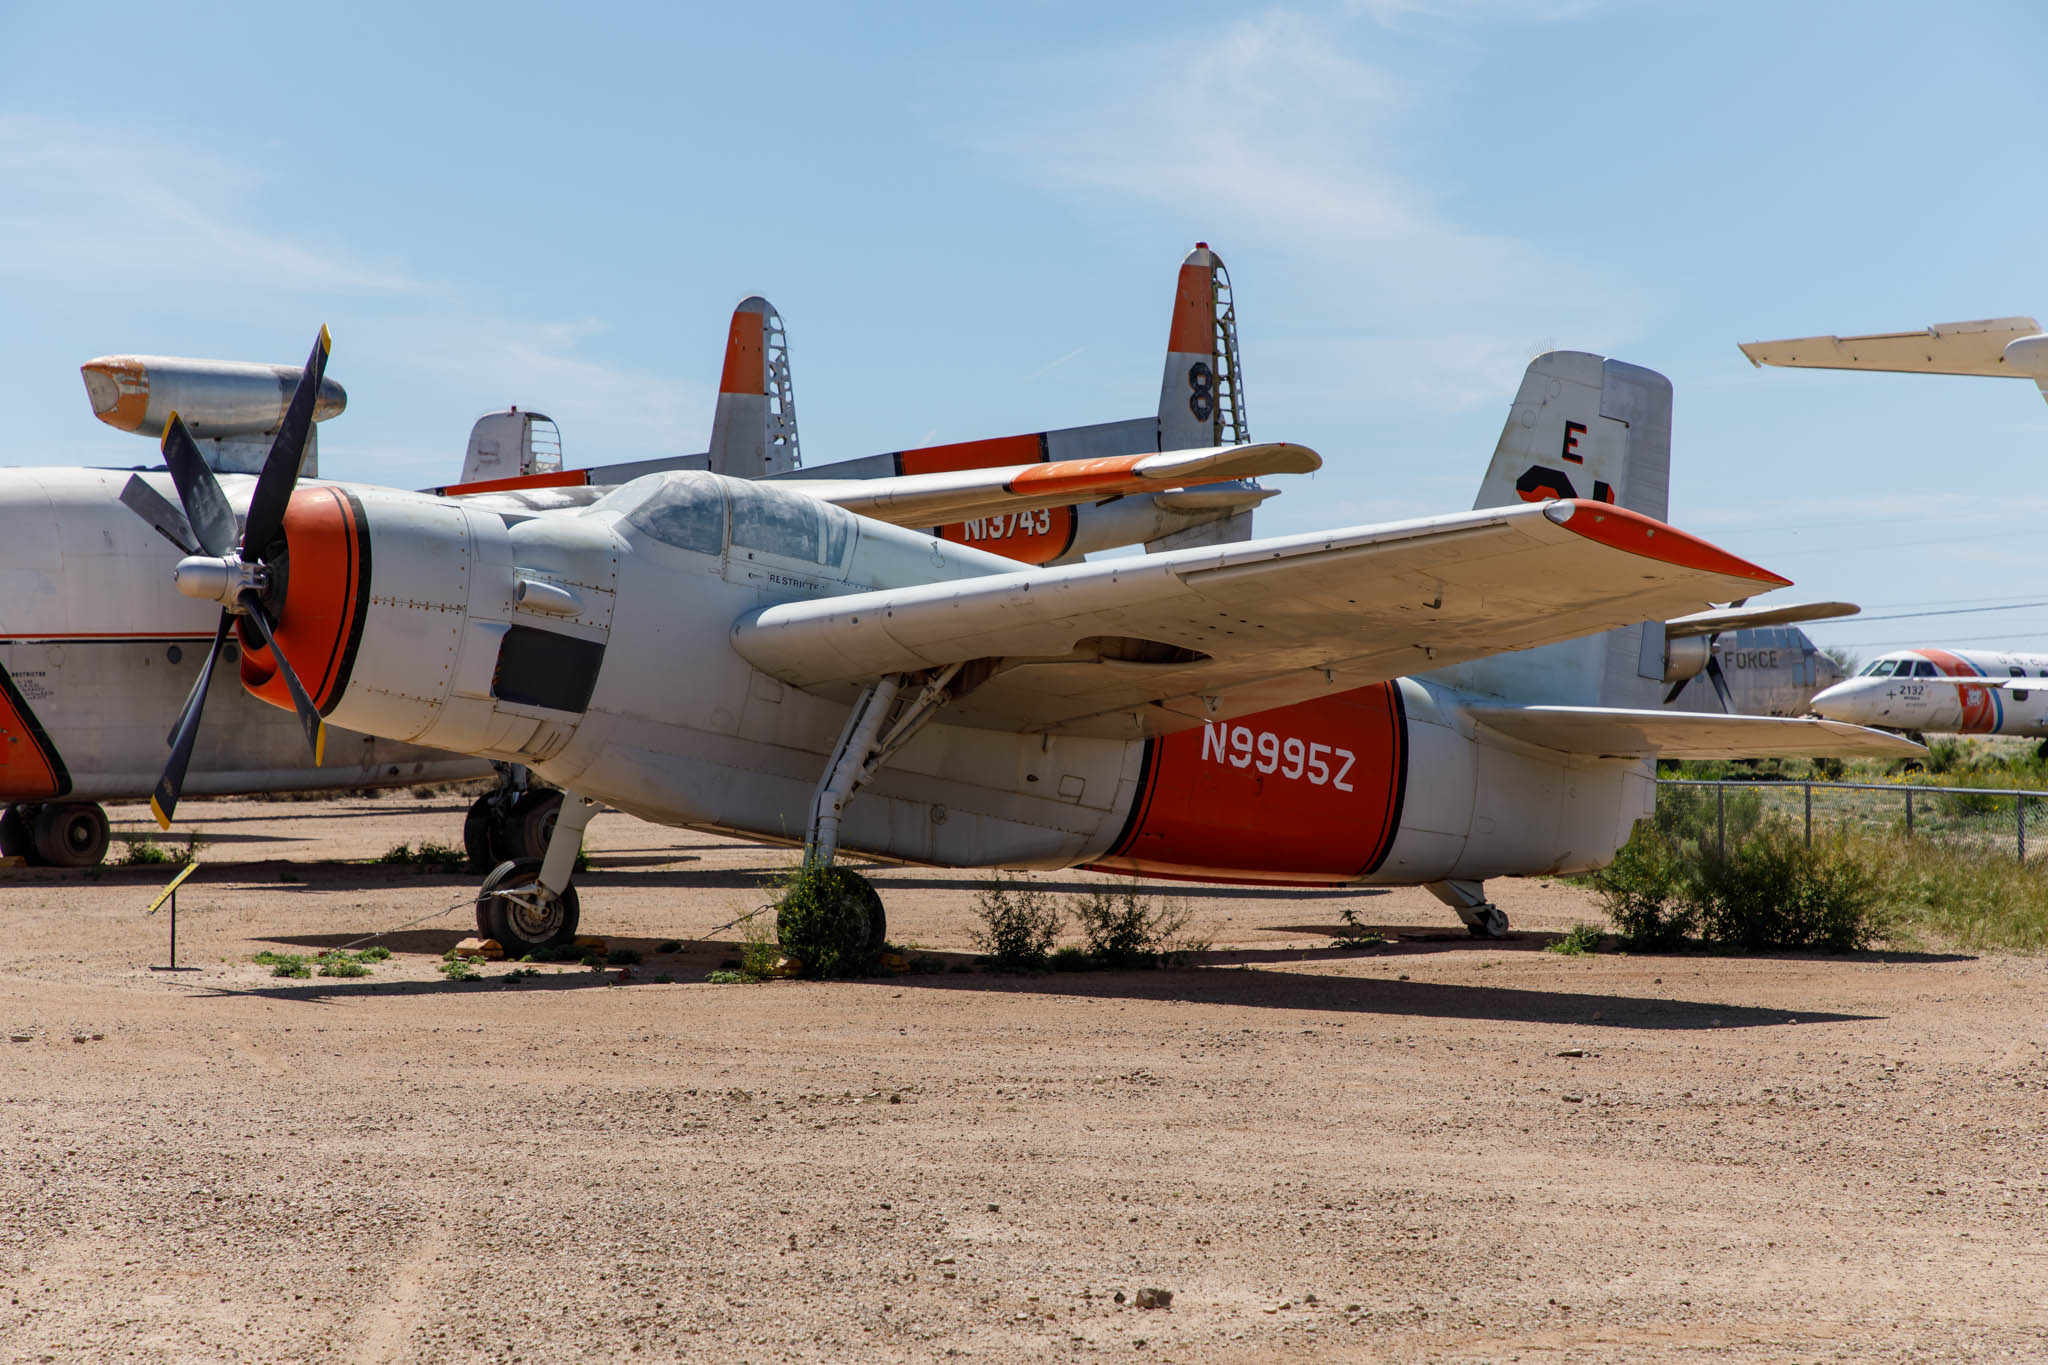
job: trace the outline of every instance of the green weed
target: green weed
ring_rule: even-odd
[[[1071,908],[1085,938],[1089,957],[1105,968],[1175,965],[1208,948],[1207,941],[1190,938],[1185,932],[1193,913],[1186,903],[1174,898],[1156,901],[1134,880],[1071,898]]]
[[[982,926],[973,932],[973,940],[995,970],[1007,972],[1037,972],[1045,970],[1062,928],[1062,916],[1048,895],[1030,882],[1028,875],[999,872],[983,884],[976,897],[976,912]]]
[[[463,867],[467,861],[467,853],[463,850],[432,842],[423,842],[416,847],[406,842],[396,845],[374,860],[378,864],[428,867],[443,870],[454,870]]]
[[[312,971],[312,959],[304,954],[280,953],[269,949],[256,953],[252,959],[255,964],[271,967],[272,977],[300,979],[310,978]]]
[[[1582,956],[1597,952],[1603,934],[1598,926],[1582,922],[1574,925],[1558,940],[1546,946],[1546,951],[1568,956]]]

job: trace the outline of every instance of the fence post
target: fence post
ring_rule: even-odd
[[[1725,858],[1725,785],[1716,785],[1717,810],[1717,856]]]
[[[2026,843],[2025,796],[2016,796],[2016,825],[2018,861],[2023,864],[2026,856]]]
[[[1809,781],[1805,786],[1804,791],[1805,840],[1806,847],[1810,850],[1812,839],[1812,798],[1813,786]]]
[[[1905,812],[1906,834],[1909,839],[1913,833],[1913,789],[1909,786],[1905,792]]]

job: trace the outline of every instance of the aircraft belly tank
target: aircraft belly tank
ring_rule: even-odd
[[[176,411],[196,438],[251,436],[274,431],[280,424],[302,371],[300,367],[176,357],[121,355],[96,358],[80,367],[95,417],[120,430],[153,435],[161,431]],[[314,410],[315,422],[340,414],[346,406],[346,393],[338,383],[323,378]]]

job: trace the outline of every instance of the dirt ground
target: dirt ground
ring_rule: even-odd
[[[382,939],[397,954],[366,980],[274,980],[252,954],[338,945],[468,901],[475,879],[365,863],[401,841],[458,843],[462,800],[398,795],[337,803],[188,803],[204,866],[179,899],[179,973],[165,972],[168,920],[142,913],[166,868],[0,872],[11,949],[1,963],[0,1140],[0,1357],[23,1361],[914,1360],[918,1359],[1860,1361],[2048,1359],[2048,1082],[2041,960],[1932,954],[1766,959],[1552,954],[1538,949],[1594,909],[1581,892],[1536,881],[1495,885],[1517,937],[1476,943],[1428,896],[1179,887],[1214,947],[1198,969],[1017,978],[959,971],[841,984],[706,985],[738,931],[661,954],[759,903],[754,874],[791,856],[603,815],[591,827],[583,927],[646,955],[631,971],[545,965],[533,979],[449,983],[433,965],[472,926],[467,905]],[[964,965],[974,929],[972,874],[880,871],[893,937]],[[1330,942],[1345,905],[1394,942],[1359,953]],[[1065,892],[1097,879],[1064,873],[1040,879]],[[1169,1309],[1134,1306],[1153,1287],[1173,1292]]]

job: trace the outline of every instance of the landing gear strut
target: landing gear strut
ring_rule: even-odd
[[[585,829],[599,807],[594,801],[564,793],[548,793],[556,798],[559,814],[550,831],[543,857],[502,860],[484,881],[475,904],[479,933],[500,943],[508,957],[521,957],[543,947],[565,944],[574,937],[581,912],[571,880]]]
[[[825,974],[837,974],[839,963],[870,961],[886,940],[886,916],[879,896],[867,879],[848,869],[834,867],[845,805],[855,793],[958,692],[953,688],[962,668],[958,664],[923,673],[888,674],[862,689],[813,796],[804,849],[805,869],[810,878],[804,897],[786,896],[778,913],[778,937],[801,956],[822,955]]]
[[[0,818],[0,855],[25,857],[32,864],[57,867],[89,867],[102,861],[109,845],[110,833],[106,813],[97,803],[67,802],[9,806]]]
[[[466,815],[463,829],[464,847],[472,867],[491,868],[507,860],[543,858],[563,800],[559,791],[525,785],[523,768],[508,777],[507,783],[476,799]]]
[[[1427,884],[1426,890],[1457,913],[1474,938],[1503,938],[1510,931],[1506,914],[1486,900],[1482,882],[1467,880],[1447,880]]]

